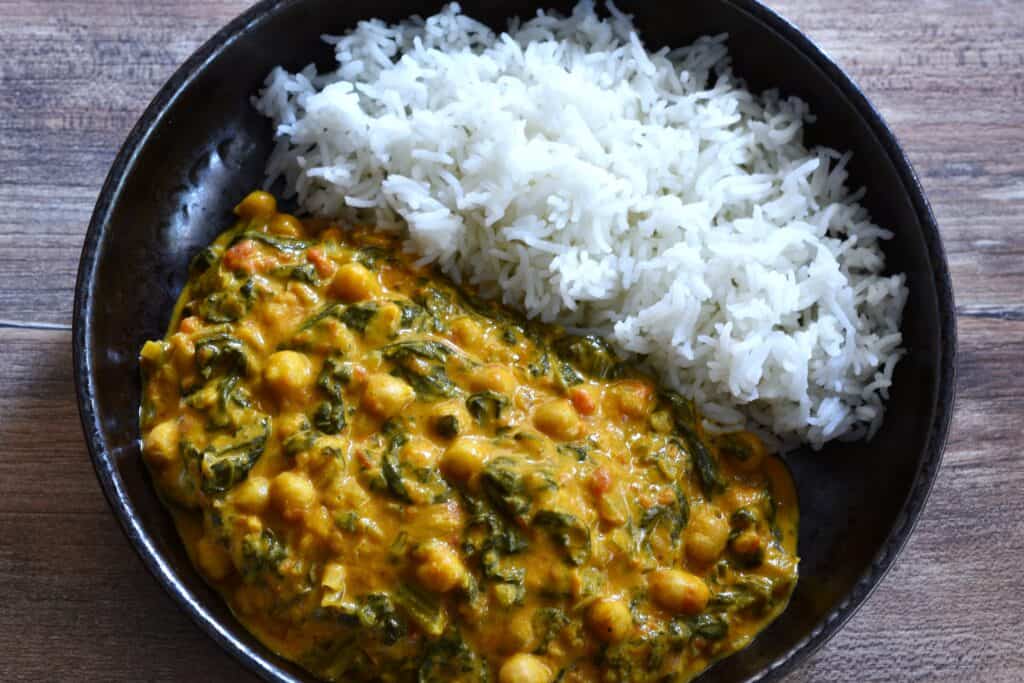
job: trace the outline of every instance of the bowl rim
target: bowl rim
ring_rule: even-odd
[[[101,188],[84,240],[75,286],[72,339],[75,389],[86,445],[101,488],[122,529],[148,571],[200,629],[251,672],[268,681],[300,682],[276,663],[268,647],[252,648],[233,635],[199,599],[193,596],[157,548],[131,508],[126,493],[101,434],[94,394],[91,339],[89,335],[93,301],[92,293],[101,240],[137,158],[177,98],[212,63],[235,42],[284,9],[305,0],[262,0],[226,24],[194,52],[160,89],[138,119],[122,145]],[[776,680],[825,644],[859,609],[889,571],[916,526],[939,472],[955,403],[957,334],[953,289],[938,225],[918,176],[883,117],[849,75],[829,55],[793,23],[756,0],[723,0],[774,32],[826,75],[853,107],[889,157],[920,221],[938,301],[940,334],[938,380],[934,414],[921,463],[895,523],[867,570],[861,575],[848,595],[804,638],[748,680],[753,681]]]

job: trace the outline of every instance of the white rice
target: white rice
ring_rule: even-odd
[[[803,101],[771,91],[755,96],[732,72],[724,35],[701,38],[689,47],[648,53],[628,17],[609,4],[606,21],[585,0],[566,18],[542,13],[498,36],[451,4],[437,15],[392,26],[370,20],[343,37],[324,37],[337,50],[338,70],[318,75],[312,65],[296,75],[275,68],[254,105],[276,123],[277,146],[266,169],[271,179],[282,176],[303,207],[314,214],[373,222],[385,229],[407,230],[407,245],[457,280],[469,281],[533,317],[603,334],[625,353],[644,354],[667,383],[699,401],[705,414],[721,426],[758,425],[787,444],[869,436],[880,424],[894,366],[902,354],[900,320],[906,294],[904,275],[885,276],[880,242],[892,233],[875,225],[845,184],[848,154],[803,146],[803,125],[814,120]]]

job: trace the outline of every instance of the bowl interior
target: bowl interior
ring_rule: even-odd
[[[230,209],[247,191],[262,184],[264,163],[271,146],[271,127],[247,103],[271,68],[279,63],[292,70],[313,62],[330,67],[333,54],[318,36],[342,32],[364,17],[399,20],[414,10],[424,15],[440,9],[441,2],[296,0],[258,5],[202,49],[164,89],[126,144],[101,195],[84,249],[76,305],[76,372],[87,439],[105,490],[131,539],[154,574],[209,633],[261,675],[282,680],[305,680],[301,671],[267,651],[236,622],[217,595],[203,583],[188,561],[170,518],[159,503],[139,457],[137,421],[140,389],[137,355],[144,340],[162,336],[192,256],[230,223]],[[648,47],[684,45],[702,34],[727,32],[736,71],[757,91],[774,87],[806,99],[819,120],[810,127],[811,142],[854,151],[850,183],[869,187],[866,202],[875,221],[896,233],[885,246],[890,270],[907,272],[910,295],[902,326],[908,355],[899,363],[884,428],[871,442],[828,446],[822,453],[794,453],[788,459],[798,485],[801,507],[801,578],[788,610],[747,649],[718,664],[708,676],[723,682],[774,677],[834,632],[876,584],[907,536],[937,469],[951,402],[953,355],[952,299],[935,223],[901,154],[866,100],[792,28],[752,1],[699,3],[621,2],[621,8],[632,13]],[[461,2],[466,12],[500,29],[508,16],[531,16],[537,5],[523,0]],[[543,6],[567,12],[572,3],[551,1]]]

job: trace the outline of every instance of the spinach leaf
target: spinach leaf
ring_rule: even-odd
[[[528,369],[532,377],[537,378],[547,376],[551,370],[550,360],[547,351],[544,351],[536,362],[528,366]]]
[[[457,436],[460,430],[460,426],[457,416],[453,414],[439,416],[435,421],[434,426],[435,430],[439,436],[449,439]]]
[[[425,326],[424,324],[428,316],[426,311],[414,302],[407,300],[395,300],[394,302],[400,309],[400,316],[399,325],[401,330],[405,330],[422,331]]]
[[[359,263],[368,269],[373,270],[381,260],[392,260],[392,254],[390,250],[381,247],[373,246],[366,246],[359,249],[356,259]]]
[[[701,485],[703,491],[708,498],[725,490],[725,483],[720,477],[717,464],[704,444],[698,437],[687,437],[687,441]]]
[[[255,299],[255,287],[252,279],[245,279],[240,285],[236,284],[225,289],[208,294],[199,304],[197,313],[202,318],[213,323],[226,323],[236,321],[248,313]]]
[[[315,266],[310,263],[297,265],[276,267],[271,273],[276,276],[291,279],[307,284],[315,286],[319,283],[317,272]]]
[[[488,510],[482,502],[467,497],[466,502],[473,515],[465,528],[462,550],[470,558],[476,558],[480,565],[484,579],[499,584],[499,600],[507,606],[522,601],[525,597],[525,572],[522,568],[511,566],[503,566],[502,559],[521,552],[527,548],[527,541],[515,527],[509,524],[495,512]]]
[[[288,237],[255,231],[244,231],[235,237],[231,243],[232,245],[245,239],[249,239],[260,242],[282,252],[292,254],[303,252],[310,246],[309,242],[295,238]]]
[[[539,642],[533,653],[539,655],[547,654],[549,645],[570,622],[569,618],[562,609],[550,607],[536,609],[531,620],[534,633]]]
[[[350,365],[335,358],[326,358],[316,383],[331,399],[341,400],[346,386],[350,383],[352,375],[352,369]]]
[[[526,539],[514,526],[508,525],[498,514],[487,510],[478,502],[474,505],[471,501],[470,507],[476,511],[466,525],[462,551],[469,556],[475,556],[492,549],[502,556],[516,554],[525,550],[528,546]]]
[[[728,588],[713,595],[709,603],[709,609],[725,609],[733,611],[748,611],[757,615],[762,615],[774,601],[772,595],[774,586],[771,580],[763,577],[752,576]]]
[[[514,469],[515,461],[506,457],[497,457],[488,462],[485,466],[480,476],[481,487],[486,496],[496,508],[505,513],[514,516],[525,515],[529,510],[532,501],[527,491],[522,475]]]
[[[615,375],[619,360],[614,351],[609,344],[599,337],[589,335],[584,337],[570,336],[562,337],[555,342],[554,347],[557,353],[563,358],[585,374],[595,379],[607,379]]]
[[[377,302],[366,302],[356,304],[346,305],[338,303],[330,304],[303,322],[299,328],[299,332],[309,329],[329,318],[334,318],[360,334],[364,334],[368,324],[379,311],[380,307]]]
[[[308,329],[329,318],[339,319],[346,308],[343,304],[335,303],[325,307],[312,316],[306,319],[299,327],[299,331],[303,331]]]
[[[692,633],[688,624],[683,620],[677,617],[670,620],[664,628],[653,634],[650,638],[650,646],[647,659],[647,670],[657,670],[661,668],[666,656],[673,652],[680,652],[692,638]]]
[[[436,597],[407,584],[403,584],[394,592],[393,597],[394,602],[411,622],[419,627],[421,631],[432,637],[438,637],[443,633],[447,624],[447,617]]]
[[[459,387],[450,380],[444,367],[440,365],[430,366],[426,374],[422,374],[412,369],[405,367],[396,367],[396,372],[416,391],[417,395],[424,398],[437,397],[453,397],[460,393]]]
[[[587,460],[589,452],[589,447],[587,444],[579,443],[573,443],[571,444],[562,444],[558,445],[557,449],[559,453],[572,456],[579,462],[583,462]]]
[[[685,399],[674,391],[665,391],[660,394],[661,400],[672,416],[676,433],[682,437],[691,456],[704,494],[709,498],[725,490],[725,482],[719,474],[717,463],[698,434],[697,424],[700,418],[693,401]]]
[[[338,315],[338,319],[348,327],[362,334],[365,334],[366,327],[379,311],[380,307],[377,303],[373,302],[367,303],[353,304],[345,308],[345,310]]]
[[[207,402],[212,385],[208,384],[201,389],[189,393],[184,399],[185,404],[194,409],[206,413],[209,420],[209,429],[216,430],[238,426],[247,409],[251,407],[251,402],[245,387],[238,385],[240,379],[237,374],[231,373],[217,380],[210,380],[216,383],[215,391],[216,399],[212,406]]]
[[[406,440],[405,436],[399,436],[392,439],[391,443],[381,459],[381,471],[389,492],[396,498],[405,503],[413,503],[402,477],[401,472],[401,466],[397,458],[397,453]]]
[[[382,348],[382,356],[396,364],[395,373],[402,377],[422,398],[439,397],[451,397],[459,394],[460,390],[450,379],[442,363],[448,355],[452,353],[452,349],[440,342],[411,340],[391,344]],[[439,361],[424,368],[422,363],[422,361]]]
[[[242,559],[241,572],[243,579],[248,582],[252,582],[263,577],[268,572],[277,572],[279,565],[288,555],[287,549],[277,538],[273,531],[267,527],[259,532],[252,532],[243,537],[241,544],[241,555]]]
[[[644,532],[645,544],[649,546],[649,540],[654,533],[663,526],[668,529],[669,538],[673,546],[677,545],[683,530],[688,523],[689,513],[689,505],[684,493],[677,484],[675,490],[675,499],[671,504],[661,505],[655,505],[645,510],[640,520],[640,529]]]
[[[312,426],[304,420],[300,429],[286,439],[283,444],[283,449],[286,456],[293,457],[304,451],[308,450],[315,444],[317,437],[313,431]]]
[[[559,361],[558,366],[558,377],[560,385],[564,389],[583,383],[583,377],[568,363],[564,361]]]
[[[426,360],[443,361],[454,351],[443,342],[433,341],[408,340],[387,345],[381,348],[382,355],[386,360],[397,361],[402,361],[412,357],[417,357]]]
[[[195,360],[198,371],[202,378],[208,379],[216,372],[245,374],[248,364],[248,359],[243,341],[227,333],[218,333],[198,339],[195,343]]]
[[[313,416],[313,424],[322,432],[326,434],[338,434],[346,427],[345,406],[343,401],[339,398],[324,401],[319,404]]]
[[[551,540],[562,549],[565,558],[572,566],[579,566],[583,564],[589,559],[591,552],[591,538],[589,529],[573,515],[567,513],[548,510],[540,510],[533,518],[531,524],[546,531]]]
[[[408,631],[407,625],[398,615],[391,597],[386,593],[371,593],[360,597],[358,606],[354,615],[360,625],[365,628],[374,630],[379,636],[385,645],[392,645],[406,635]]]
[[[201,452],[200,469],[202,482],[201,486],[204,493],[213,494],[225,492],[246,478],[248,473],[262,455],[265,448],[270,429],[268,418],[264,417],[241,429],[236,434],[237,441],[219,450],[208,448]]]
[[[419,666],[416,679],[417,683],[447,683],[454,680],[471,680],[485,682],[489,680],[489,673],[486,661],[474,652],[454,629],[449,629],[442,638],[430,643]]]
[[[728,634],[729,628],[728,624],[722,616],[712,614],[704,613],[699,615],[690,621],[690,628],[694,636],[702,638],[709,641],[717,641],[723,639]]]
[[[509,404],[507,396],[488,390],[470,395],[466,400],[466,405],[469,412],[480,425],[488,425],[498,421]]]
[[[211,247],[206,247],[196,254],[190,262],[189,270],[190,278],[195,278],[207,271],[213,264],[217,263],[218,259],[217,255]]]

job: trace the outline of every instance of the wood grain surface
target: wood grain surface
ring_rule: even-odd
[[[157,89],[198,45],[249,4],[240,0],[0,0],[0,533],[0,676],[5,681],[74,680],[99,681],[250,680],[248,675],[193,625],[150,578],[120,532],[95,480],[82,440],[71,380],[70,321],[74,279],[85,226],[103,178],[123,138]],[[921,176],[941,225],[956,287],[961,344],[958,405],[942,472],[916,532],[890,574],[844,630],[791,676],[792,681],[1023,681],[1024,549],[1024,390],[1021,386],[1024,325],[1024,4],[1018,0],[785,0],[770,3],[802,28],[846,68],[888,119]]]

